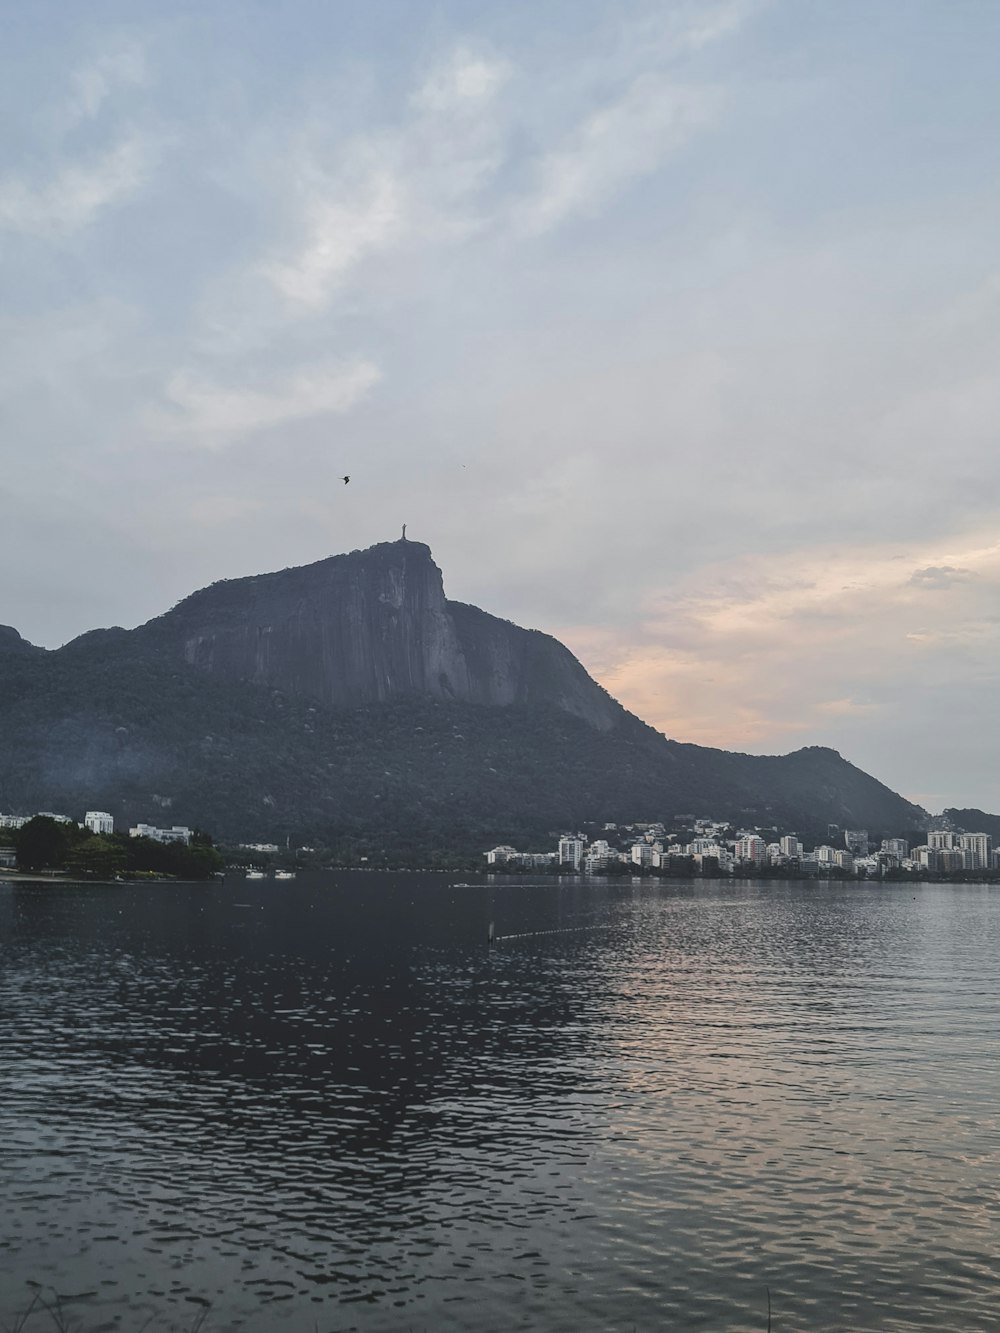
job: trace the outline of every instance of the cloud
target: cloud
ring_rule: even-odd
[[[226,386],[190,371],[176,372],[168,382],[166,393],[171,410],[152,417],[149,424],[169,434],[181,434],[206,447],[220,447],[238,442],[240,438],[262,430],[311,417],[345,414],[366,398],[382,376],[372,361],[360,359],[350,362],[328,362],[304,368],[268,390]]]
[[[340,140],[328,138],[334,111],[315,106],[311,118],[314,128],[276,173],[287,178],[289,238],[256,268],[290,306],[310,315],[320,311],[374,260],[390,254],[436,251],[476,235],[528,237],[548,232],[576,216],[594,214],[635,180],[656,173],[665,158],[716,118],[723,102],[718,88],[675,81],[667,72],[671,59],[732,33],[750,10],[745,3],[702,8],[642,43],[627,43],[610,76],[617,91],[607,96],[608,71],[601,73],[600,88],[578,88],[576,126],[558,142],[556,122],[549,124],[548,93],[504,57],[460,42],[421,79],[398,122]],[[499,96],[514,81],[522,94],[518,102]],[[519,196],[511,190],[515,174],[531,181]],[[528,142],[540,147],[525,154]]]
[[[542,152],[533,169],[534,185],[512,210],[515,229],[522,235],[544,235],[576,217],[594,215],[633,183],[656,172],[670,153],[678,150],[718,118],[724,101],[720,87],[698,83],[678,76],[679,61],[720,40],[734,35],[760,6],[759,0],[728,0],[720,4],[697,3],[655,8],[621,30],[615,48],[590,70],[589,107],[561,143]],[[608,97],[608,84],[617,85],[614,94]]]
[[[415,94],[413,101],[419,109],[437,114],[464,111],[490,101],[511,77],[511,66],[507,61],[475,53],[466,46],[458,46],[448,59],[435,68]]]
[[[683,29],[682,44],[696,50],[720,39],[735,34],[752,14],[763,7],[762,0],[729,0],[714,7],[706,6],[699,0],[690,11]]]
[[[87,164],[74,163],[63,166],[45,184],[33,185],[22,178],[8,177],[0,181],[0,229],[49,237],[68,236],[92,224],[100,214],[134,194],[145,181],[149,173],[151,145],[139,136],[131,134]]]
[[[945,590],[959,584],[965,583],[976,576],[971,570],[946,566],[930,566],[916,570],[912,573],[908,581],[910,585],[933,590]]]
[[[880,705],[870,701],[863,701],[849,697],[821,701],[815,705],[818,712],[836,716],[855,716],[876,713]]]
[[[588,116],[563,146],[543,156],[536,169],[536,188],[515,210],[516,226],[526,234],[540,234],[552,230],[576,214],[592,214],[633,181],[656,171],[666,153],[681,146],[712,119],[719,109],[720,97],[714,89],[669,84],[660,73],[640,75],[620,98]]]
[[[511,75],[506,61],[477,54],[461,44],[427,76],[408,103],[408,115],[399,123],[330,144],[324,131],[316,131],[300,144],[293,163],[291,186],[293,228],[299,236],[278,255],[262,262],[257,269],[290,305],[308,313],[320,311],[366,261],[399,250],[439,246],[465,236],[475,221],[466,215],[477,191],[492,178],[501,160],[497,142],[498,129],[489,112],[493,98]],[[325,126],[330,115],[315,113],[314,123]]]
[[[816,547],[767,556],[751,555],[690,574],[673,590],[648,599],[642,628],[624,651],[612,633],[573,626],[562,631],[607,688],[641,716],[678,739],[733,748],[780,748],[789,733],[822,742],[838,727],[869,724],[875,715],[897,707],[903,689],[911,699],[949,672],[957,671],[970,681],[999,683],[1000,624],[994,612],[1000,588],[1000,546],[988,532],[944,548],[929,545],[921,552],[889,543],[848,549]],[[936,603],[934,620],[927,622],[923,588],[940,586],[933,580],[899,581],[899,566],[916,555],[923,558],[917,573],[944,574],[955,596]]]
[[[116,39],[108,39],[106,49],[76,71],[71,80],[72,91],[68,100],[65,120],[67,129],[82,121],[95,118],[115,93],[125,88],[145,86],[148,76],[145,44],[130,38],[120,37]]]
[[[352,186],[320,186],[306,199],[303,217],[306,239],[301,249],[290,259],[263,266],[263,273],[288,301],[307,307],[320,307],[326,304],[331,293],[349,272],[366,258],[390,247],[403,234],[405,201],[402,182],[388,169],[376,165]]]
[[[48,160],[48,168],[0,177],[0,229],[51,238],[65,238],[89,226],[106,210],[134,194],[147,179],[156,147],[154,140],[132,126],[123,127],[102,146],[81,154],[72,147],[72,134],[80,125],[96,120],[121,91],[146,85],[148,75],[145,44],[130,37],[106,37],[104,49],[69,77],[69,88],[61,102],[49,103],[49,111],[40,113],[35,123],[42,131],[44,147],[36,146],[32,155],[39,164]]]

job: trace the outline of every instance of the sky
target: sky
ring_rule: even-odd
[[[558,636],[626,706],[675,739],[764,754],[826,744],[930,810],[970,805],[1000,812],[1000,374],[1000,83],[995,77],[1000,5],[984,0],[328,0],[88,3],[7,4],[0,64],[0,566],[0,622],[51,648],[95,626],[140,624],[207,582],[305,563],[407,534],[432,546],[449,596]]]

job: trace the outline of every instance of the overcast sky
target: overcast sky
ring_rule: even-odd
[[[1000,175],[1000,5],[994,0],[616,0],[230,0],[33,3],[5,6],[0,140],[0,560],[0,621],[51,647],[97,625],[137,625],[208,581],[293,565],[407,534],[431,544],[450,596],[556,635],[632,710],[675,738],[769,754],[824,743],[932,810],[969,803],[1000,811],[1000,448]]]

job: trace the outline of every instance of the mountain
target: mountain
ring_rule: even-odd
[[[1000,815],[990,814],[976,808],[948,808],[943,811],[942,820],[949,829],[962,832],[978,833],[985,832],[992,836],[994,845],[1000,844]]]
[[[109,809],[122,823],[143,820],[200,824],[227,838],[314,841],[346,850],[428,854],[436,847],[482,848],[500,840],[547,845],[552,831],[589,821],[654,819],[689,811],[823,836],[829,823],[893,834],[921,826],[927,815],[828,749],[813,746],[779,758],[742,755],[669,741],[616,703],[558,640],[445,598],[441,573],[425,545],[404,540],[330,558],[309,566],[213,584],[138,629],[95,630],[52,652],[35,648],[10,629],[0,633],[0,809]]]
[[[441,573],[425,544],[401,540],[276,573],[217,583],[189,597],[164,616],[135,632],[143,641],[218,679],[268,686],[333,707],[345,708],[417,697],[490,706],[541,704],[561,708],[603,731],[612,727],[622,711],[564,646],[548,635],[520,628],[469,605],[446,601]]]
[[[20,656],[26,656],[38,654],[44,651],[24,640],[17,630],[10,626],[0,625],[0,655],[7,654],[16,654]]]

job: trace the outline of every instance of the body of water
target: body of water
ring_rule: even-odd
[[[0,884],[0,1328],[10,1326],[38,1289],[80,1330],[191,1329],[204,1312],[204,1333],[463,1330],[766,1330],[769,1288],[775,1333],[797,1330],[1000,1330],[1000,987],[1000,890],[986,886],[504,880],[459,889],[442,876],[343,874],[285,882],[125,886]]]

